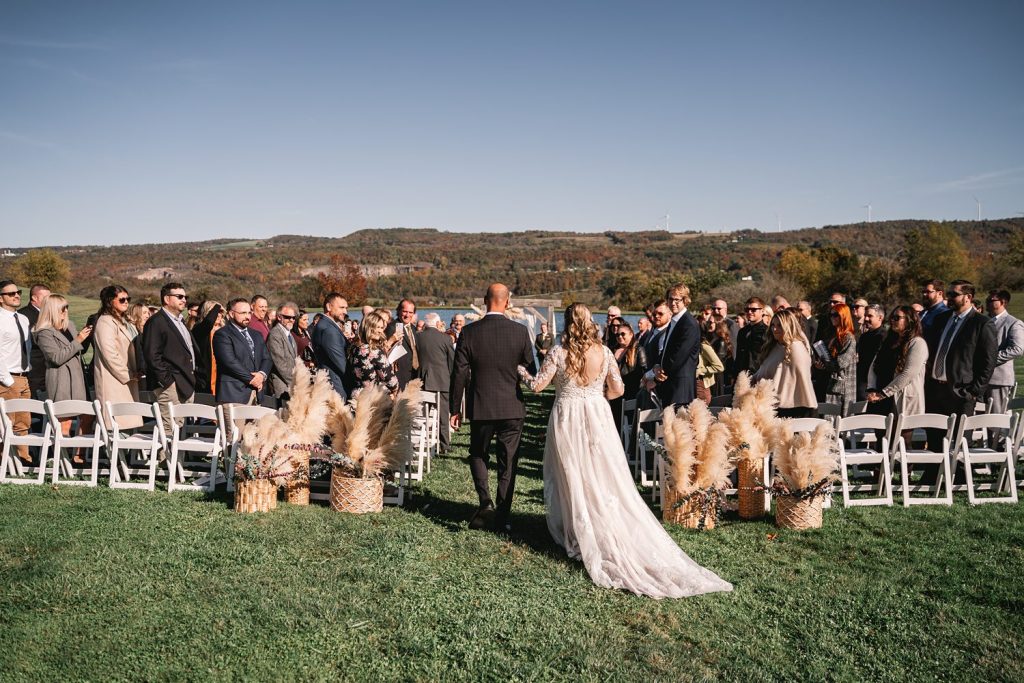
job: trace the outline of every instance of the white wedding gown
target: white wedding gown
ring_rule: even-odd
[[[544,491],[548,528],[555,541],[574,559],[581,559],[595,584],[609,588],[620,589],[655,598],[676,598],[733,589],[730,584],[696,563],[678,547],[638,494],[604,391],[605,380],[622,391],[622,380],[612,352],[604,347],[604,368],[589,386],[580,386],[565,374],[565,351],[560,345],[549,352],[536,379],[521,371],[524,382],[534,391],[541,391],[555,378],[556,396],[548,424],[543,463]]]

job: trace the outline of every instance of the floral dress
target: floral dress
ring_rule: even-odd
[[[358,384],[357,390],[375,385],[381,385],[393,394],[399,390],[399,382],[394,369],[394,364],[388,362],[386,353],[383,349],[360,343],[356,350],[353,362],[353,371]]]

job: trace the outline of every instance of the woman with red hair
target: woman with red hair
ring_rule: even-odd
[[[815,367],[826,372],[822,377],[825,383],[824,390],[826,402],[839,405],[843,416],[847,415],[850,406],[856,399],[856,366],[857,362],[856,343],[852,316],[848,305],[841,303],[833,306],[830,312],[830,321],[837,333],[827,346],[828,357],[824,359],[816,355],[814,361]]]

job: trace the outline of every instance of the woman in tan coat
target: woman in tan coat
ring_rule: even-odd
[[[133,341],[134,334],[125,317],[130,301],[127,291],[122,287],[110,284],[101,291],[101,306],[93,334],[94,355],[93,364],[95,395],[106,413],[106,402],[114,403],[133,402],[138,400],[137,371]],[[126,417],[118,420],[122,427],[137,427],[142,425],[141,417]],[[109,416],[105,416],[105,422],[110,429]]]
[[[784,309],[773,316],[770,326],[770,333],[762,350],[759,368],[753,379],[758,380],[769,378],[774,379],[779,400],[778,413],[779,417],[814,417],[818,408],[811,377],[811,362],[810,346],[803,332],[801,322],[792,310]]]

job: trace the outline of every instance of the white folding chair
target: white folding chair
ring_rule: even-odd
[[[891,473],[888,435],[892,419],[891,415],[856,415],[839,419],[837,431],[840,459],[841,483],[844,507],[878,505],[892,505],[892,477]],[[874,465],[879,467],[879,475],[874,485],[850,483],[849,466]],[[847,446],[843,439],[847,437],[853,438],[868,430],[872,433],[876,430],[882,431],[883,435],[878,449],[873,448],[868,444],[861,442],[860,446]],[[863,491],[872,491],[878,494],[873,497],[861,498],[851,498],[850,494]]]
[[[431,456],[439,445],[439,420],[438,403],[439,397],[436,392],[420,391],[421,412],[414,420],[412,430],[412,437],[414,448],[414,459],[403,467],[406,473],[406,479],[410,481],[421,481],[425,473],[429,473]],[[399,476],[400,472],[395,472],[399,487],[405,484]]]
[[[631,454],[632,434],[632,424],[635,419],[635,415],[637,403],[636,399],[631,399],[621,401],[620,424],[620,436],[627,459],[628,464],[635,469],[636,456],[635,451]]]
[[[662,410],[655,408],[638,411],[637,415],[634,438],[637,457],[634,475],[639,481],[642,486],[652,486],[654,481],[648,478],[648,450],[645,442],[640,436],[644,427],[650,425],[656,430],[655,425],[661,425]]]
[[[985,444],[975,447],[971,445],[971,437],[976,430],[998,429],[1002,431],[1009,437],[1016,429],[1017,417],[1007,413],[966,416],[961,419],[957,433],[955,458],[957,462],[963,462],[967,482],[966,486],[969,502],[973,504],[1004,502],[1016,503],[1018,499],[1016,478],[1011,439],[1006,437],[1001,448],[990,447]],[[996,484],[975,486],[973,468],[978,465],[1000,465],[1000,472],[996,477]],[[1000,492],[1007,488],[1008,495],[982,498],[977,496],[977,491],[988,490]]]
[[[110,488],[141,489],[154,491],[160,451],[164,446],[164,438],[160,411],[158,403],[140,403],[136,402],[112,403],[108,401],[105,408],[111,423],[110,438],[108,449],[110,458],[109,477]],[[140,417],[144,420],[153,420],[151,424],[139,427],[134,431],[122,432],[123,417]],[[136,451],[140,453],[140,460],[149,462],[143,467],[137,467],[129,458],[130,454]],[[146,474],[146,480],[140,482],[132,481],[132,475]]]
[[[651,489],[651,503],[660,500],[662,507],[664,504],[664,488],[662,485],[662,479],[665,475],[666,462],[659,451],[654,451],[653,456],[653,475],[650,481]],[[654,441],[659,444],[664,444],[664,430],[663,423],[659,421],[655,428],[655,434]]]
[[[177,404],[171,403],[166,405],[171,423],[171,436],[169,442],[170,458],[169,462],[168,493],[178,489],[212,492],[218,482],[218,461],[223,451],[223,442],[221,432],[223,415],[220,407],[198,404]],[[197,419],[206,420],[214,424],[214,433],[209,436],[200,433],[187,437],[183,435],[184,429],[178,422],[187,419]],[[205,460],[184,462],[178,458],[182,452],[202,454],[202,458],[209,457],[208,471],[204,471]],[[191,483],[187,482],[187,477],[195,477],[203,475]]]
[[[267,415],[274,414],[275,410],[268,407],[231,404],[221,405],[221,414],[224,420],[222,424],[221,432],[225,440],[224,446],[226,451],[225,475],[227,480],[226,487],[227,491],[235,491],[235,467],[241,440],[240,430],[245,423],[258,420]],[[322,499],[328,499],[329,495],[324,493]],[[313,497],[311,488],[311,498]]]
[[[955,415],[927,414],[898,415],[893,433],[896,445],[892,455],[894,465],[897,460],[900,465],[903,506],[908,507],[915,504],[953,504],[951,461],[951,446],[953,442],[957,419]],[[926,448],[916,449],[903,438],[903,431],[926,430],[926,429],[945,430],[942,451],[931,451]],[[940,464],[942,468],[934,487],[927,485],[910,485],[910,465],[931,465]],[[929,497],[912,497],[913,491],[926,491],[934,494]],[[945,497],[938,496],[945,489]]]
[[[841,406],[837,404],[825,402],[820,402],[817,407],[817,413],[819,417],[828,420],[834,428],[838,424],[838,420],[843,416]]]
[[[107,436],[103,421],[102,411],[98,401],[66,400],[55,402],[47,399],[44,404],[53,437],[53,460],[51,480],[53,484],[57,484],[61,475],[64,477],[63,483],[73,485],[97,486],[100,473],[100,452],[107,442]],[[91,416],[93,420],[93,434],[80,434],[76,436],[63,436],[60,423],[62,419],[80,418],[80,416]],[[72,478],[86,472],[85,467],[76,467],[64,453],[64,449],[87,449],[91,452],[89,458],[89,478],[83,480]]]
[[[2,453],[0,457],[0,483],[37,484],[45,483],[47,459],[52,440],[51,425],[45,417],[45,408],[42,401],[31,399],[0,399],[0,426],[3,430]],[[43,432],[15,435],[11,414],[23,412],[42,417]],[[39,461],[37,467],[26,466],[18,456],[12,454],[12,449],[20,445],[39,448]]]

